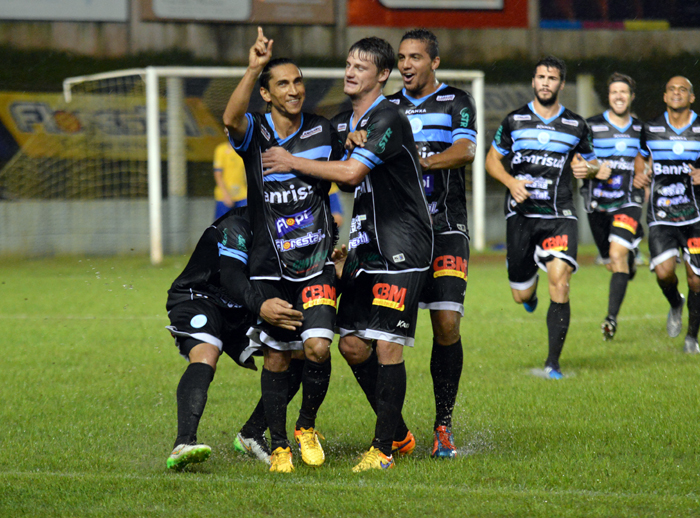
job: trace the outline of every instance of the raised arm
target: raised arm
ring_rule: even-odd
[[[249,52],[249,65],[243,77],[230,97],[223,115],[223,121],[230,137],[237,141],[243,140],[248,126],[248,121],[245,114],[257,80],[265,66],[271,60],[273,40],[269,40],[264,36],[262,28],[258,26],[258,37]]]

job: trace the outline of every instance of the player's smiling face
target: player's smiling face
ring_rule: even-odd
[[[398,54],[398,68],[402,76],[404,86],[408,93],[417,97],[423,97],[423,92],[430,93],[428,90],[435,86],[436,82],[434,71],[439,66],[440,60],[439,55],[432,61],[428,52],[426,43],[419,40],[411,39],[407,39],[400,43]]]
[[[615,82],[610,84],[609,89],[609,104],[610,108],[616,115],[621,116],[629,114],[632,102],[635,96],[631,93],[629,85],[623,82]]]
[[[678,76],[673,78],[667,83],[664,95],[664,101],[669,109],[673,111],[683,111],[688,110],[695,99],[692,89],[692,84],[684,77]]]
[[[260,92],[264,101],[271,104],[273,109],[287,116],[294,116],[300,114],[305,98],[305,88],[301,73],[297,66],[289,63],[274,67],[271,71],[271,75],[269,85],[269,90],[261,87]]]
[[[556,68],[539,65],[536,70],[532,81],[532,85],[536,99],[543,106],[551,106],[557,102],[559,91],[564,87],[564,81],[561,80],[561,72]]]
[[[387,80],[390,70],[379,71],[376,65],[366,56],[361,56],[358,52],[354,52],[347,57],[344,80],[344,93],[352,98],[361,97],[365,94],[370,92],[379,86],[381,91],[380,83]]]

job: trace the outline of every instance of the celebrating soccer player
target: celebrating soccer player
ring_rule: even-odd
[[[650,268],[655,271],[658,284],[671,306],[667,319],[667,334],[672,337],[678,336],[682,328],[682,312],[685,299],[678,289],[678,279],[675,272],[676,260],[680,255],[679,248],[683,250],[687,275],[689,320],[683,351],[690,353],[700,353],[697,340],[700,324],[700,214],[695,185],[700,184],[700,170],[694,167],[700,155],[700,122],[691,107],[695,99],[691,82],[685,77],[678,76],[670,79],[666,85],[663,98],[667,108],[664,114],[644,125],[641,143],[641,157],[651,156],[651,194],[648,206],[647,219],[649,230]],[[639,170],[644,165],[638,162]]]
[[[533,101],[509,114],[498,129],[486,161],[486,168],[489,174],[507,187],[505,211],[507,220],[507,266],[510,285],[515,302],[523,305],[528,312],[533,312],[537,305],[538,267],[547,272],[551,302],[547,313],[548,341],[548,356],[545,363],[544,376],[550,379],[562,379],[559,361],[570,322],[569,281],[578,266],[576,261],[578,234],[577,222],[572,196],[571,171],[576,178],[592,178],[599,172],[599,165],[593,151],[589,129],[584,119],[562,106],[557,99],[566,79],[566,65],[561,59],[550,56],[539,61],[535,68],[532,83],[535,97]],[[506,170],[502,162],[505,157],[510,161],[510,173]]]
[[[644,189],[634,187],[634,170],[635,158],[639,152],[642,123],[630,114],[632,102],[634,98],[635,81],[627,75],[614,72],[608,80],[609,109],[587,120],[593,136],[593,146],[597,157],[603,161],[599,172],[593,180],[584,180],[583,194],[590,228],[601,257],[612,272],[610,284],[607,316],[601,325],[604,340],[612,340],[617,328],[617,317],[626,292],[628,282],[636,273],[635,250],[642,238],[641,215],[644,198]]]
[[[278,298],[265,300],[251,288],[248,278],[248,250],[251,238],[245,207],[232,210],[205,230],[184,270],[173,283],[169,291],[166,307],[171,324],[167,328],[175,338],[179,351],[190,362],[177,387],[178,431],[173,450],[167,461],[167,468],[180,470],[189,464],[205,461],[209,456],[212,448],[197,441],[197,429],[206,404],[209,385],[213,379],[219,357],[224,351],[241,366],[255,368],[254,362],[244,351],[249,343],[246,334],[255,314],[272,324],[292,331],[301,325],[302,314],[292,308],[291,304]],[[263,453],[267,448],[265,440],[258,440],[255,447]]]
[[[343,291],[338,316],[338,326],[341,332],[340,349],[376,411],[377,419],[372,445],[353,470],[386,469],[394,466],[392,451],[396,429],[400,421],[406,386],[406,373],[403,357],[403,346],[413,346],[417,317],[418,301],[425,274],[430,265],[433,240],[430,218],[423,190],[419,160],[410,124],[404,115],[381,94],[394,64],[394,52],[387,41],[374,37],[359,40],[350,48],[346,63],[344,90],[352,102],[352,110],[332,119],[342,137],[359,129],[367,130],[366,146],[354,148],[346,161],[320,163],[293,156],[278,148],[271,149],[263,155],[263,165],[275,174],[291,170],[337,182],[341,186],[354,187],[355,194],[348,255],[343,272]],[[376,339],[376,356],[371,346]]]
[[[324,162],[343,155],[342,144],[327,120],[322,117],[302,112],[305,91],[301,70],[286,58],[271,60],[273,42],[264,36],[262,29],[258,27],[258,38],[249,53],[249,65],[242,79],[232,94],[223,117],[232,144],[244,161],[248,186],[248,200],[253,237],[250,253],[250,275],[254,286],[265,298],[278,297],[291,303],[303,314],[303,323],[297,334],[282,331],[264,322],[253,327],[249,333],[251,344],[262,347],[265,365],[260,379],[265,413],[271,436],[271,471],[289,472],[294,470],[286,432],[286,416],[291,349],[303,346],[306,357],[303,375],[303,399],[294,435],[306,464],[319,467],[325,459],[315,428],[316,414],[326,395],[331,373],[330,346],[334,333],[336,310],[335,270],[331,258],[336,230],[333,224],[328,197],[330,182],[301,175],[291,170],[263,177],[260,155],[269,148],[283,148],[293,154]],[[260,94],[270,110],[267,114],[245,113],[258,76],[260,80]]]
[[[429,309],[434,334],[430,365],[434,390],[436,411],[432,457],[453,458],[456,453],[452,431],[452,413],[455,405],[463,363],[463,354],[459,323],[464,313],[464,300],[467,283],[469,252],[465,179],[465,165],[473,161],[476,147],[476,111],[471,94],[437,81],[435,73],[440,63],[438,41],[433,33],[424,29],[414,29],[403,34],[398,51],[398,68],[402,76],[404,89],[388,97],[389,101],[396,103],[409,120],[418,150],[423,173],[423,185],[433,222],[435,241],[432,263],[420,301],[420,307]]]

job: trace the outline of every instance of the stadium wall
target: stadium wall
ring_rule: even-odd
[[[248,50],[256,35],[255,25],[245,24],[144,22],[137,19],[128,23],[86,22],[42,22],[0,21],[0,44],[26,49],[62,50],[98,57],[116,57],[144,52],[157,52],[177,49],[191,52],[195,57],[242,64],[247,60]],[[443,59],[455,66],[471,63],[513,58],[519,56],[536,58],[545,53],[554,52],[564,59],[580,59],[602,57],[643,59],[661,55],[671,56],[686,52],[696,52],[700,45],[700,31],[684,29],[658,31],[642,30],[536,30],[516,29],[436,29]],[[266,34],[275,39],[275,46],[294,58],[342,59],[349,43],[367,35],[380,34],[391,42],[398,42],[405,29],[381,27],[287,26],[266,26]],[[339,44],[339,38],[344,39],[346,44]]]
[[[62,255],[110,255],[149,254],[148,202],[145,198],[140,200],[36,201],[0,202],[0,256],[36,257]],[[213,199],[208,198],[190,198],[186,200],[187,228],[184,234],[174,235],[167,230],[168,220],[164,218],[164,246],[166,254],[181,253],[190,253],[204,230],[212,221],[214,206]],[[505,222],[503,214],[503,193],[486,196],[486,241],[492,244],[504,242],[505,234]],[[346,217],[344,227],[340,233],[342,242],[347,243],[350,217]],[[343,198],[345,213],[352,214],[352,196],[348,195]],[[169,214],[168,199],[163,202],[163,215]],[[471,219],[472,200],[468,198]],[[65,229],[72,229],[69,234]]]

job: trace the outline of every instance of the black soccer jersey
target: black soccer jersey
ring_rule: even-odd
[[[633,188],[634,168],[634,161],[640,149],[640,137],[642,130],[642,122],[632,117],[627,127],[619,127],[610,121],[608,110],[602,114],[587,119],[592,134],[594,151],[600,163],[607,161],[612,171],[609,180],[599,180],[595,179],[585,180],[581,192],[584,197],[586,212],[613,212],[623,207],[641,207],[644,200],[644,190]]]
[[[207,299],[224,308],[240,308],[245,306],[252,310],[257,310],[249,304],[248,296],[253,295],[245,292],[250,288],[247,282],[248,266],[248,250],[251,240],[251,233],[245,207],[231,210],[205,230],[182,273],[176,278],[168,292],[166,308],[169,312],[176,304],[197,299]],[[258,306],[254,302],[252,306]]]
[[[361,129],[367,130],[367,142],[363,148],[355,148],[350,157],[366,165],[371,170],[355,190],[347,259],[343,275],[356,275],[363,271],[372,273],[420,270],[427,270],[431,261],[433,238],[430,216],[422,186],[421,172],[411,127],[406,116],[381,95],[359,120],[355,121],[351,111],[336,116],[332,122],[340,134],[343,142],[349,132]]]
[[[650,154],[653,161],[651,191],[647,214],[647,222],[649,226],[660,225],[686,225],[700,220],[696,195],[690,175],[690,167],[700,158],[700,123],[695,112],[691,112],[690,124],[680,129],[671,126],[666,113],[649,122],[645,123],[641,140],[641,154],[646,158]]]
[[[444,151],[459,139],[468,139],[476,144],[476,113],[474,101],[470,94],[459,89],[442,84],[434,93],[420,99],[414,99],[407,94],[405,88],[386,98],[397,105],[408,118],[420,156],[424,158]],[[467,234],[467,219],[465,173],[465,167],[453,169],[433,170],[423,172],[423,184],[430,212],[432,216],[434,233],[442,233],[456,231]]]
[[[590,161],[596,158],[592,145],[590,131],[584,119],[562,106],[558,114],[550,119],[545,120],[536,113],[532,102],[507,115],[499,128],[493,142],[493,147],[500,153],[509,158],[511,169],[510,174],[518,179],[532,181],[526,186],[531,196],[519,205],[507,190],[505,210],[506,218],[518,213],[527,217],[548,218],[576,218],[572,195],[571,171],[570,163],[575,153],[580,153],[585,160]]]
[[[254,239],[250,251],[250,279],[263,279],[300,281],[320,274],[325,264],[332,264],[330,257],[333,247],[333,226],[328,197],[329,182],[301,174],[294,171],[263,176],[261,154],[273,146],[281,146],[295,156],[322,161],[339,160],[342,156],[344,146],[326,118],[304,112],[299,130],[284,139],[280,138],[275,130],[271,114],[264,115],[247,113],[248,127],[242,142],[231,142],[243,159],[245,165],[248,188],[248,202]]]

